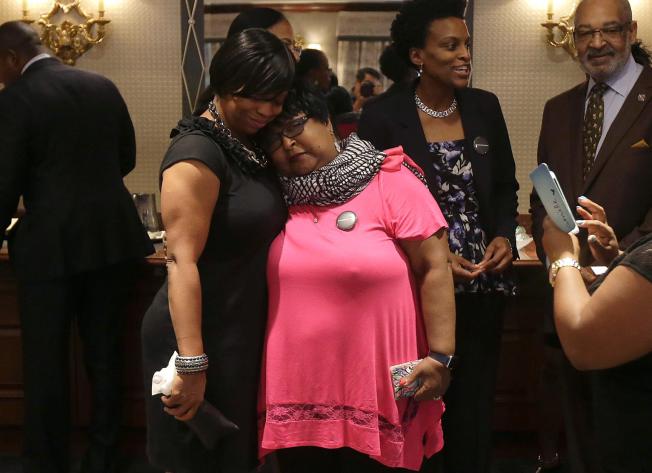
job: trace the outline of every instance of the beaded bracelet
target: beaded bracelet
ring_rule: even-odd
[[[201,372],[206,371],[209,365],[208,357],[205,353],[198,356],[178,356],[175,360],[175,366],[177,373],[182,374],[189,374]]]

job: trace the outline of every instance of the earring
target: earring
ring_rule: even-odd
[[[417,71],[417,77],[421,77],[421,76],[423,72],[423,64],[420,64]]]

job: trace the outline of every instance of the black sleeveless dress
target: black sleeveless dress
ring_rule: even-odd
[[[610,369],[594,371],[594,400],[593,404],[596,436],[598,441],[598,448],[604,473],[647,473],[652,471],[652,351],[638,359]],[[633,244],[619,257],[612,263],[607,273],[598,279],[590,289],[591,294],[598,288],[606,276],[617,266],[626,266],[652,282],[652,234],[648,234]],[[629,327],[625,330],[637,330]]]
[[[187,426],[164,412],[160,398],[151,396],[151,382],[153,373],[166,365],[177,346],[168,306],[167,280],[160,290],[144,317],[142,329],[143,361],[146,396],[148,458],[153,465],[175,473],[247,473],[257,466],[257,441],[256,410],[261,357],[267,314],[266,262],[269,245],[283,227],[287,217],[287,212],[275,174],[269,169],[252,172],[238,165],[225,146],[220,145],[209,121],[203,118],[183,119],[172,132],[173,140],[161,166],[161,172],[179,161],[200,160],[219,177],[221,183],[218,200],[213,214],[206,246],[198,262],[202,293],[202,332],[205,351],[209,358],[205,399],[239,427],[239,431],[223,439],[214,450],[207,450]]]

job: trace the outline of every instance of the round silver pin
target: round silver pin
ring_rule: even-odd
[[[646,95],[647,94],[639,94],[637,98],[640,103],[645,102],[647,98]]]
[[[474,148],[477,153],[481,155],[485,155],[488,153],[489,149],[489,143],[486,138],[482,137],[483,136],[479,136],[474,139],[473,144]]]
[[[337,217],[336,224],[337,228],[343,231],[351,231],[355,226],[357,222],[357,216],[354,212],[350,211],[346,211],[342,213]]]

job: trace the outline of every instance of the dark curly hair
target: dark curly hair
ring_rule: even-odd
[[[265,148],[267,140],[274,137],[278,130],[282,129],[286,124],[299,115],[303,114],[324,124],[327,124],[329,120],[329,110],[326,98],[322,92],[298,77],[293,86],[289,91],[283,105],[283,110],[277,117],[258,133],[255,139],[261,147]]]
[[[296,78],[304,78],[311,71],[320,67],[325,56],[325,53],[320,50],[312,49],[304,49],[301,53],[300,58],[296,66]]]
[[[643,44],[641,40],[638,40],[631,46],[632,54],[636,62],[642,65],[647,66],[652,66],[652,54],[648,48]]]
[[[304,81],[297,80],[294,85],[289,91],[284,103],[282,113],[273,121],[272,126],[286,123],[298,115],[302,113],[311,118],[313,118],[325,124],[329,121],[329,111],[326,97],[317,89]]]
[[[467,0],[407,0],[401,7],[391,26],[391,37],[397,52],[402,59],[412,66],[408,53],[411,48],[424,48],[429,26],[435,20],[452,17],[464,19],[467,4]]]
[[[398,54],[394,45],[389,45],[384,49],[379,58],[380,71],[393,82],[398,83],[403,82],[406,78],[410,77],[411,70],[407,62],[400,56]]]

